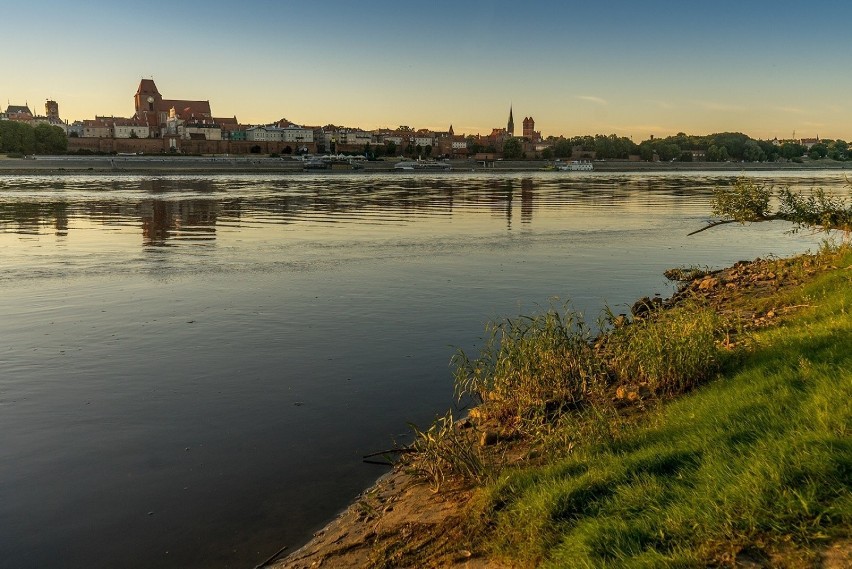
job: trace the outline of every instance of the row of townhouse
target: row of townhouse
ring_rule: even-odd
[[[307,128],[292,124],[285,126],[268,125],[254,126],[245,129],[245,140],[261,142],[283,142],[297,144],[312,144],[315,140],[315,130],[312,128]]]

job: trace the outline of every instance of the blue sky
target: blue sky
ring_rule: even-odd
[[[209,99],[216,116],[236,116],[244,123],[266,123],[284,117],[303,124],[334,123],[365,128],[409,126],[442,129],[453,123],[456,132],[484,132],[505,124],[509,104],[513,104],[517,126],[524,116],[532,115],[543,135],[613,133],[640,139],[683,132],[699,134],[735,129],[757,137],[817,136],[852,139],[852,113],[848,110],[852,79],[846,64],[852,45],[852,2],[830,0],[819,3],[755,0],[696,2],[645,0],[641,2],[543,1],[423,1],[415,3],[376,1],[167,1],[127,2],[123,0],[65,2],[45,0],[31,6],[0,0],[0,14],[18,13],[14,25],[5,26],[0,77],[0,101],[40,108],[47,97],[57,99],[63,119],[83,119],[98,114],[125,116],[132,114],[132,96],[141,77],[153,77],[166,98]]]

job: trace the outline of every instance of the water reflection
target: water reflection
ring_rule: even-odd
[[[161,246],[215,241],[217,225],[239,226],[254,223],[290,224],[295,222],[336,223],[344,219],[379,224],[407,222],[426,217],[452,216],[458,209],[468,210],[485,207],[505,220],[505,229],[512,230],[514,209],[519,208],[522,227],[532,225],[537,207],[564,205],[621,206],[638,201],[662,205],[673,196],[700,195],[721,184],[731,183],[732,175],[590,175],[578,176],[525,174],[498,176],[395,177],[391,176],[280,177],[226,176],[208,179],[174,176],[165,178],[73,176],[46,179],[38,177],[0,177],[0,231],[20,235],[54,234],[62,237],[75,230],[73,220],[85,220],[94,225],[141,228],[142,246]],[[822,176],[796,175],[784,177],[784,184],[801,188],[819,186],[831,189],[844,185],[842,176],[827,174]]]
[[[173,202],[162,200],[145,200],[138,205],[138,212],[141,219],[143,246],[165,246],[178,241],[201,242],[207,242],[215,240],[216,234],[216,224],[219,207],[218,202],[199,200],[184,200]]]

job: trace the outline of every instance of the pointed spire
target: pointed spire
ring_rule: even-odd
[[[514,130],[513,111],[511,103],[510,106],[510,112],[507,127],[507,132],[510,136],[514,136]]]

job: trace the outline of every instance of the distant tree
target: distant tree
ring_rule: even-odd
[[[742,159],[749,162],[759,162],[765,160],[765,154],[755,140],[747,140],[743,146]]]
[[[689,151],[685,151],[687,152],[682,152],[680,156],[679,161],[684,162],[692,162],[693,160],[693,153]]]
[[[552,160],[554,157],[554,153],[552,149],[553,148],[547,147],[542,150],[541,154],[541,158],[545,160]]]
[[[641,159],[647,161],[652,161],[655,153],[654,146],[651,141],[644,141],[638,145],[638,152]]]
[[[786,142],[781,145],[780,150],[780,155],[784,158],[790,160],[801,157],[805,154],[807,149],[802,145],[798,143],[790,142]]]
[[[848,143],[840,139],[831,142],[828,146],[828,157],[834,160],[846,160],[848,153]]]
[[[708,147],[706,154],[706,159],[711,162],[720,162],[720,151],[718,145],[713,144]]]
[[[523,158],[523,147],[521,139],[513,137],[505,141],[503,148],[503,157],[508,160],[515,160]]]
[[[387,156],[395,156],[397,151],[397,146],[395,142],[391,141],[387,141],[385,144],[385,152]]]
[[[728,151],[726,146],[723,146],[719,147],[719,161],[723,162],[727,162],[730,158]]]
[[[659,145],[656,149],[657,153],[662,161],[670,161],[680,157],[682,153],[680,148],[677,144],[669,143]]]
[[[763,152],[763,160],[765,161],[774,162],[778,160],[779,156],[779,151],[778,147],[769,141],[758,140],[757,143],[760,148]]]
[[[572,157],[572,146],[570,141],[565,139],[560,139],[554,144],[553,149],[554,155],[558,158],[563,159]]]
[[[35,151],[35,132],[33,128],[26,124],[13,121],[0,121],[0,151],[8,153],[31,154]]]
[[[809,156],[814,159],[818,159],[825,158],[828,154],[828,148],[826,144],[822,143],[818,143],[813,145],[812,145],[809,151]]]
[[[720,147],[725,146],[730,157],[734,159],[743,159],[743,152],[746,142],[751,140],[747,135],[740,133],[733,133],[728,132],[724,133],[719,133],[708,136],[709,143],[715,144]]]
[[[432,153],[433,149],[432,145],[426,145],[424,149],[425,155],[428,157],[430,157]]]

